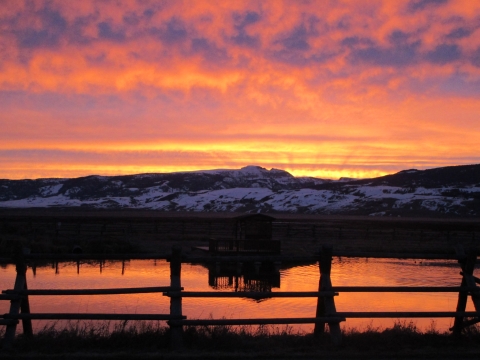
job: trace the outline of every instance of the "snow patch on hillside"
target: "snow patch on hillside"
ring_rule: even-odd
[[[45,186],[40,188],[39,189],[39,193],[43,196],[49,196],[58,194],[58,193],[63,186],[63,184],[58,184],[56,185]]]
[[[346,179],[335,181],[304,177],[296,178],[287,172],[279,169],[268,170],[258,166],[248,166],[234,170],[223,169],[167,174],[146,174],[118,177],[92,176],[75,179],[50,179],[28,180],[22,188],[22,181],[3,180],[0,189],[0,207],[54,207],[87,206],[99,208],[139,208],[172,211],[218,212],[225,211],[254,212],[283,212],[321,214],[347,213],[389,216],[402,214],[411,210],[449,214],[475,214],[480,193],[480,185],[478,179],[469,183],[464,180],[459,181],[460,186],[450,182],[446,185],[430,186],[438,183],[438,171],[430,183],[410,182],[403,186],[393,186],[388,184],[403,184],[398,180],[389,182],[384,179],[373,179],[367,184]],[[408,170],[411,176],[416,176],[413,170]],[[383,183],[378,186],[373,184]]]

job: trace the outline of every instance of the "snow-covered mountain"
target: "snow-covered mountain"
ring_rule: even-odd
[[[283,170],[273,169],[269,170],[256,166],[248,166],[238,170],[217,170],[156,174],[145,174],[122,176],[91,176],[69,179],[0,180],[0,208],[50,207],[136,208],[170,211],[237,212],[262,212],[266,213],[285,212],[295,213],[412,216],[433,216],[437,215],[458,216],[480,216],[480,164],[439,168],[421,171],[413,169],[377,178],[357,180],[343,178],[335,181],[306,177],[295,177]]]

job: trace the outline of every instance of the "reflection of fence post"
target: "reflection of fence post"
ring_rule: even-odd
[[[181,246],[176,245],[172,247],[172,255],[170,261],[171,284],[169,285],[177,290],[174,291],[180,291],[181,285]],[[171,336],[171,345],[172,349],[179,350],[183,347],[183,329],[181,325],[174,325],[170,324]],[[181,318],[182,314],[182,296],[170,296],[170,315]]]
[[[319,262],[320,272],[319,291],[332,291],[332,285],[330,276],[332,259],[332,246],[323,245],[320,251]],[[336,310],[333,296],[318,296],[316,317],[322,317],[335,316]],[[341,332],[339,322],[329,322],[328,324],[333,343],[338,346],[341,342]],[[319,335],[325,331],[325,323],[315,323],[314,335]]]
[[[22,245],[18,243],[15,249],[15,256],[16,270],[17,274],[14,286],[14,291],[18,291],[27,290],[26,271],[27,268],[25,262]],[[23,297],[19,297],[15,299],[11,300],[10,315],[17,315],[19,312],[24,313],[30,313],[28,294]],[[18,321],[12,321],[6,328],[3,347],[6,348],[10,348],[14,339]],[[23,332],[26,337],[31,337],[33,334],[31,319],[22,319]]]

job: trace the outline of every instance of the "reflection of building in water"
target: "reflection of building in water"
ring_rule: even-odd
[[[274,264],[247,264],[236,264],[226,263],[220,264],[218,263],[213,265],[209,266],[209,286],[218,290],[232,290],[236,292],[271,292],[273,288],[280,288],[280,273],[278,268],[275,268]]]
[[[280,278],[279,273],[277,278],[273,277],[258,279],[249,278],[249,277],[245,275],[221,276],[211,276],[209,273],[209,286],[215,289],[220,290],[226,290],[231,289],[235,291],[246,292],[271,292],[273,288],[280,288]]]

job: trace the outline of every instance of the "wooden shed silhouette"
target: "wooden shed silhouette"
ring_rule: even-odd
[[[257,253],[280,253],[280,241],[272,239],[272,224],[275,218],[271,216],[263,214],[249,214],[236,217],[233,220],[235,240],[223,240],[211,239],[209,245],[209,252],[220,254],[242,253],[246,254]]]
[[[272,240],[272,224],[275,218],[271,216],[263,214],[246,214],[235,218],[235,236],[236,240],[245,240],[249,241],[262,240]]]

